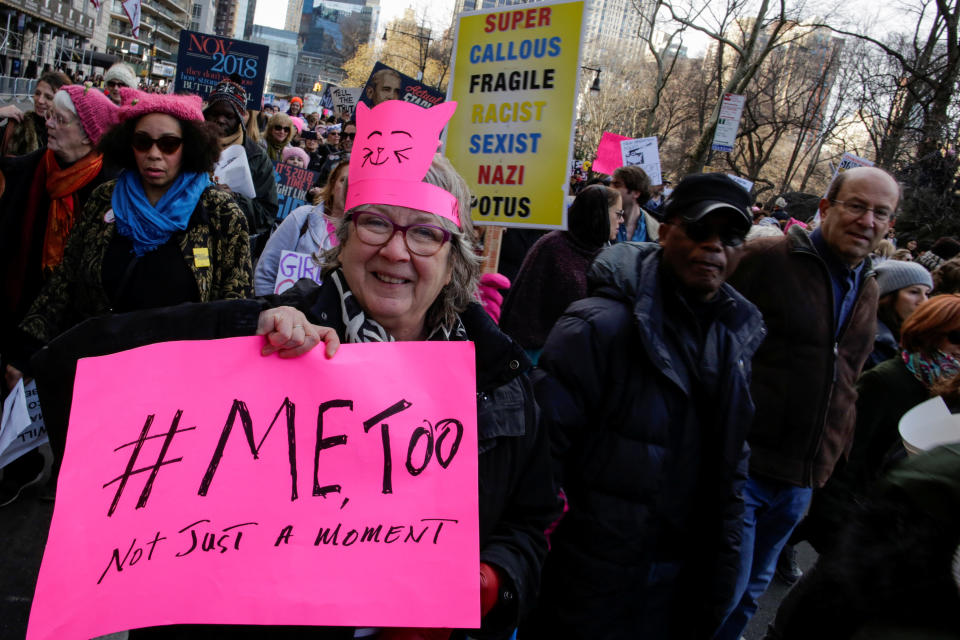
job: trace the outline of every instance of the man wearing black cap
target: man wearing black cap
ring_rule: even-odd
[[[244,213],[248,223],[253,260],[259,256],[275,221],[278,209],[278,199],[273,165],[262,148],[246,136],[244,125],[246,118],[246,91],[238,84],[229,80],[222,80],[207,97],[208,105],[204,112],[205,121],[216,124],[219,129],[221,151],[232,145],[242,145],[247,159],[255,194],[254,199],[238,192],[223,184],[217,186],[223,190],[230,191],[238,205]]]
[[[667,200],[658,233],[660,243],[619,243],[603,251],[589,269],[589,297],[571,305],[549,335],[541,357],[535,392],[551,437],[558,482],[569,501],[569,510],[553,534],[543,574],[541,603],[528,624],[530,635],[563,638],[709,638],[720,623],[734,592],[743,506],[740,494],[746,475],[746,432],[754,411],[749,392],[751,358],[766,333],[758,309],[725,283],[739,262],[744,238],[751,224],[748,193],[723,174],[701,174],[685,177]]]

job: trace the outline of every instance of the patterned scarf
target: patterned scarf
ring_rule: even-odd
[[[102,155],[98,153],[90,153],[65,169],[61,169],[52,150],[46,150],[40,164],[44,177],[46,190],[50,199],[41,263],[44,269],[56,267],[62,260],[65,246],[76,216],[76,199],[74,194],[92,181],[100,173],[103,162]]]
[[[346,343],[385,342],[392,342],[396,339],[389,334],[385,328],[371,318],[367,317],[365,313],[350,290],[343,275],[342,270],[338,268],[328,275],[329,280],[333,282],[338,291],[341,302],[341,311],[345,329]],[[467,340],[466,331],[458,316],[451,327],[446,327],[441,324],[431,330],[425,340],[429,341],[462,341]]]
[[[908,370],[922,383],[929,389],[936,382],[950,378],[960,373],[960,362],[957,358],[939,350],[930,357],[920,353],[903,350],[901,355]]]
[[[136,255],[141,256],[160,247],[168,241],[174,232],[185,230],[204,190],[212,184],[207,173],[181,172],[155,205],[151,205],[145,194],[138,172],[126,170],[120,176],[113,191],[111,202],[116,219],[118,233],[132,240]]]

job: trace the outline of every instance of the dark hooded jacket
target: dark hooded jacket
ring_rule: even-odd
[[[743,508],[741,490],[746,478],[748,450],[744,440],[754,412],[749,392],[751,358],[766,333],[758,309],[726,284],[706,309],[694,310],[679,296],[677,286],[661,267],[662,250],[654,244],[620,243],[601,252],[588,273],[590,296],[571,305],[550,334],[540,361],[542,370],[535,387],[550,436],[555,468],[571,507],[553,535],[543,578],[543,595],[536,619],[568,638],[643,638],[652,617],[670,620],[671,637],[711,637],[732,595],[737,572]],[[653,587],[650,572],[657,566],[672,565],[675,574]],[[659,607],[646,604],[657,598],[666,601]]]

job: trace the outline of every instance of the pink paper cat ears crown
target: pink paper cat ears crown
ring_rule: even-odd
[[[345,207],[348,211],[357,206],[376,204],[402,206],[432,213],[452,221],[460,228],[459,208],[456,196],[437,186],[422,181],[438,148],[440,133],[453,114],[457,106],[455,102],[446,102],[427,109],[399,100],[389,100],[371,108],[359,102],[356,114],[357,132],[349,165],[349,178]]]

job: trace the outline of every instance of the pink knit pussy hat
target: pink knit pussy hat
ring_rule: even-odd
[[[121,105],[119,109],[119,118],[121,122],[138,118],[149,113],[164,113],[180,120],[204,121],[201,98],[196,95],[159,94],[147,93],[134,89],[124,87],[120,88],[121,96]]]
[[[89,88],[79,85],[67,85],[60,87],[69,97],[74,106],[84,131],[93,144],[96,145],[104,134],[118,122],[118,107],[98,89]]]

